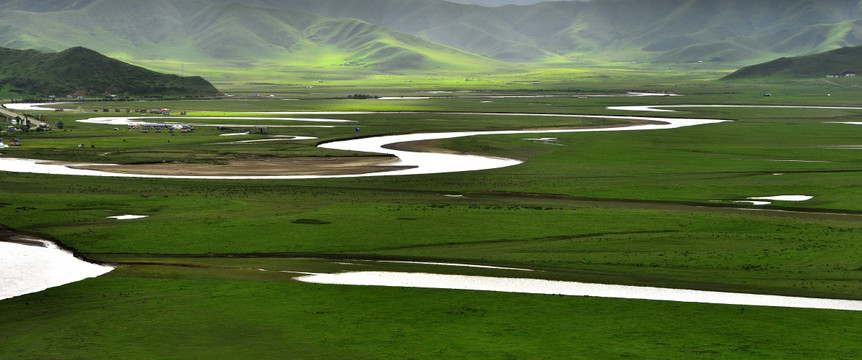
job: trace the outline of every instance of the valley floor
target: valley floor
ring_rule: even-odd
[[[77,251],[85,258],[115,265],[116,269],[102,276],[0,301],[0,358],[847,358],[862,351],[862,311],[762,306],[778,299],[829,298],[856,310],[862,297],[858,153],[840,146],[858,145],[858,130],[851,122],[861,114],[849,95],[838,94],[824,108],[776,108],[773,105],[816,105],[803,96],[768,106],[733,107],[739,95],[638,98],[412,99],[379,101],[305,100],[290,103],[293,112],[338,111],[354,123],[329,128],[269,128],[270,134],[244,135],[239,141],[296,135],[311,140],[225,144],[224,130],[197,126],[192,134],[147,134],[76,121],[90,116],[63,114],[66,130],[22,135],[24,146],[5,152],[0,159],[52,159],[69,163],[119,162],[120,175],[88,177],[5,169],[0,221],[10,227],[49,238]],[[440,137],[400,150],[440,150],[518,160],[505,168],[414,175],[307,179],[139,178],[130,171],[231,175],[210,172],[214,167],[251,166],[243,176],[269,175],[256,169],[262,162],[281,166],[302,158],[373,167],[392,158],[370,155],[365,149],[319,149],[319,143],[410,134],[481,130],[470,137]],[[655,293],[657,287],[707,291],[694,303],[597,297],[598,293],[579,293],[580,297],[490,291],[485,285],[413,289],[412,279],[374,282],[377,287],[298,282],[332,276],[397,274],[412,277],[502,281],[526,293],[529,286],[574,283],[620,284]],[[637,121],[663,121],[651,109],[672,109],[670,123],[697,118],[722,119],[708,125],[662,129],[654,122],[609,130],[633,120],[630,115],[609,107],[639,104]],[[220,108],[234,132],[261,124],[230,107],[242,103],[184,102],[191,114]],[[716,305],[729,292],[771,296],[766,302],[732,301]],[[253,112],[285,111],[275,102],[255,102]],[[517,130],[546,129],[554,134],[530,135]],[[561,128],[581,128],[578,132],[560,132]]]

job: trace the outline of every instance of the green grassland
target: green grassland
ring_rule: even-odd
[[[400,358],[591,358],[602,357],[683,358],[852,357],[859,352],[858,314],[840,312],[689,304],[435,290],[320,286],[293,283],[255,270],[221,270],[204,274],[194,269],[141,267],[134,269],[121,269],[104,278],[29,296],[4,307],[4,345],[0,355],[11,358],[190,358],[287,358],[310,359],[344,358],[361,359]],[[71,300],[56,304],[55,298]]]
[[[858,106],[861,79],[818,76],[850,69],[858,56],[836,52],[797,59],[795,64],[768,63],[746,79],[716,80],[748,64],[853,45],[860,39],[859,4],[843,1],[634,1],[554,2],[525,7],[481,8],[433,0],[317,1],[92,1],[69,3],[41,0],[0,3],[0,45],[18,49],[62,50],[84,45],[115,58],[161,72],[201,75],[225,94],[221,99],[169,101],[159,97],[107,102],[97,90],[86,102],[57,105],[88,113],[46,112],[47,123],[63,122],[63,129],[0,134],[21,139],[22,146],[3,150],[2,157],[128,164],[224,164],[230,161],[306,157],[333,158],[371,155],[317,148],[322,142],[359,137],[420,132],[618,126],[628,120],[534,116],[529,114],[578,114],[717,118],[729,122],[673,130],[547,134],[555,141],[535,141],[532,135],[480,136],[427,142],[431,147],[524,160],[521,165],[485,171],[398,177],[298,180],[143,179],[0,173],[0,224],[60,243],[85,259],[118,266],[104,276],[0,301],[0,359],[233,358],[350,359],[771,358],[848,359],[862,354],[862,323],[859,312],[422,289],[312,285],[294,280],[298,273],[369,270],[466,274],[862,300],[862,196],[859,191],[862,127],[833,122],[861,121],[862,110],[733,108],[683,108],[674,113],[624,112],[606,108],[621,105],[728,104]],[[162,108],[189,114],[179,122],[219,124],[230,129],[200,126],[190,133],[151,132],[76,122],[89,117],[127,115],[114,109]],[[278,120],[244,120],[243,116],[279,117],[270,111],[368,111],[374,114],[294,115],[352,120],[327,127],[278,127],[273,125],[322,125]],[[385,262],[395,260],[468,263],[533,269],[529,272]],[[739,202],[751,196],[810,195],[812,200],[757,206]],[[263,139],[275,135],[311,136],[314,140],[236,144],[234,140]],[[0,92],[4,99],[45,95],[43,89],[13,93],[7,85]],[[352,95],[434,97],[410,100],[347,99]],[[629,97],[628,92],[673,92],[683,97]],[[257,127],[267,125],[267,134],[221,137]],[[144,219],[120,221],[106,217],[124,214],[147,215]],[[22,74],[39,78],[47,69],[23,69]],[[69,72],[64,59],[47,67]],[[157,89],[141,95],[177,96]]]
[[[858,189],[861,152],[834,147],[861,144],[862,127],[828,123],[859,120],[862,111],[735,108],[687,108],[675,113],[627,113],[605,109],[614,105],[698,104],[857,105],[856,79],[840,79],[842,87],[813,80],[777,82],[707,82],[709,69],[687,76],[679,69],[639,77],[632,67],[596,79],[591,71],[546,70],[528,77],[533,83],[513,83],[514,75],[499,75],[466,93],[470,86],[451,77],[406,83],[406,78],[372,80],[362,92],[362,82],[320,83],[314,89],[279,86],[275,99],[247,98],[243,94],[262,92],[254,85],[236,85],[238,96],[230,100],[83,103],[84,109],[169,107],[193,115],[241,116],[240,112],[293,111],[407,111],[411,113],[324,116],[356,121],[331,128],[269,128],[270,135],[316,136],[318,140],[271,144],[213,144],[226,141],[215,128],[199,127],[190,134],[147,133],[73,121],[107,114],[48,113],[49,121],[64,121],[64,130],[19,134],[25,146],[4,150],[3,156],[122,163],[217,163],[236,158],[363,155],[316,148],[317,142],[361,136],[428,131],[487,130],[611,125],[610,120],[457,114],[463,112],[601,114],[719,118],[732,122],[672,130],[555,134],[556,143],[537,142],[520,135],[470,137],[440,141],[433,145],[459,151],[523,159],[522,165],[488,171],[414,176],[316,180],[218,180],[98,178],[0,173],[0,224],[58,241],[88,259],[120,265],[108,275],[0,302],[0,357],[5,358],[376,358],[848,358],[860,353],[860,314],[848,312],[440,290],[311,285],[295,282],[286,271],[329,272],[361,269],[445,272],[862,300],[862,247],[858,240],[862,203]],[[458,262],[533,268],[532,273],[376,263],[374,259]],[[757,207],[735,202],[751,196],[812,194],[811,201]],[[346,94],[407,95],[426,94],[428,90],[453,91],[431,100],[347,100]],[[676,91],[685,97],[577,97],[610,91]],[[527,98],[473,98],[469,95],[498,95],[558,93],[567,97]],[[106,216],[141,213],[149,218],[120,222]],[[230,119],[223,123],[253,125],[260,123]]]

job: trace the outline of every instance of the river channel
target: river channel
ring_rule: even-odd
[[[668,130],[682,127],[715,124],[728,120],[713,119],[622,116],[492,113],[479,113],[490,116],[528,116],[636,120],[648,123],[621,127],[539,130],[478,131],[407,134],[354,139],[320,144],[323,148],[395,155],[400,161],[388,165],[398,166],[395,170],[362,174],[338,175],[223,176],[183,176],[144,174],[131,174],[73,168],[67,164],[28,159],[0,157],[0,171],[61,175],[157,178],[234,179],[301,179],[382,176],[397,176],[486,170],[521,164],[518,160],[485,156],[392,150],[388,145],[409,142],[473,136],[623,131]],[[676,289],[590,284],[532,279],[520,279],[408,273],[348,273],[337,274],[308,274],[297,279],[303,281],[327,284],[422,287],[453,289],[606,297],[764,306],[775,306],[862,311],[862,301],[782,297],[753,294],[722,293]],[[4,242],[0,242],[0,276],[4,292],[0,293],[0,299],[24,294],[106,273],[111,268],[85,262],[49,243],[39,245]],[[114,126],[149,121],[138,117],[88,118],[80,121]],[[233,119],[330,123],[346,122],[350,120],[311,118],[239,118]],[[662,106],[615,107],[616,110],[641,111],[674,111],[663,108],[682,107],[708,107],[716,105],[677,105]],[[269,114],[310,116],[360,114],[356,112],[313,112],[291,113],[278,112]],[[40,110],[39,104],[7,104],[7,108],[22,110]],[[856,110],[862,108],[840,107],[803,107]],[[206,120],[208,118],[165,118],[160,119]],[[717,105],[724,107],[745,107],[733,105]]]

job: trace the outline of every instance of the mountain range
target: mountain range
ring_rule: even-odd
[[[227,66],[233,68],[250,68],[263,64],[280,64],[294,68],[361,67],[376,71],[447,68],[454,69],[477,69],[495,66],[496,61],[404,33],[358,20],[323,17],[302,11],[271,8],[233,2],[216,3],[191,0],[89,0],[58,2],[47,0],[0,2],[0,47],[59,51],[72,46],[85,46],[115,58],[157,69],[179,70],[182,63]]]
[[[483,6],[436,0],[74,0],[9,0],[0,2],[0,47],[61,51],[71,46],[84,46],[132,63],[176,72],[184,64],[217,64],[238,68],[250,68],[262,64],[279,65],[287,68],[332,69],[343,67],[379,72],[426,71],[492,71],[532,63],[572,66],[629,61],[664,63],[715,62],[731,66],[752,64],[782,57],[803,55],[862,44],[862,7],[859,0],[606,0],[545,2],[528,5]]]

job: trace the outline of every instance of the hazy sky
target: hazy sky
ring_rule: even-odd
[[[541,2],[550,1],[589,1],[587,0],[446,0],[454,3],[473,4],[492,7],[512,4],[525,5],[533,4]]]

